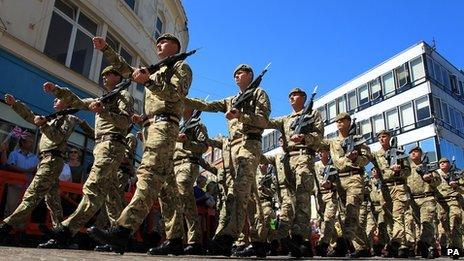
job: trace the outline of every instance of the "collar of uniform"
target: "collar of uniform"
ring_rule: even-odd
[[[302,113],[303,109],[297,112],[291,112],[293,113],[289,116],[293,117],[300,116]]]

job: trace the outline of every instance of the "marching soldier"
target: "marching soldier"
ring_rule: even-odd
[[[310,129],[305,134],[293,134],[291,127],[292,123],[303,113],[304,106],[307,96],[305,92],[299,88],[293,88],[289,94],[289,100],[293,111],[290,115],[271,120],[270,127],[277,129],[282,133],[286,154],[289,169],[285,170],[294,181],[288,189],[293,192],[296,200],[294,204],[295,209],[294,216],[291,220],[291,237],[286,242],[288,249],[293,257],[313,256],[310,236],[311,234],[311,226],[309,221],[311,220],[311,206],[310,198],[314,184],[314,161],[316,149],[322,140],[324,131],[323,125],[320,114],[316,109],[308,117],[312,118],[313,122]]]
[[[376,219],[374,215],[375,214],[374,205],[373,201],[371,197],[372,191],[372,187],[370,177],[366,171],[364,174],[364,192],[363,201],[361,205],[360,211],[359,218],[360,227],[365,231],[367,238],[367,242],[369,249],[373,248],[373,241],[374,233],[377,228],[377,224]]]
[[[377,229],[375,235],[376,238],[373,243],[373,254],[376,256],[381,256],[383,248],[386,246],[389,241],[391,229],[386,227],[392,224],[392,220],[391,214],[387,209],[383,196],[382,185],[380,179],[378,178],[377,169],[373,167],[371,170],[371,184],[370,195],[372,203],[374,206],[374,218],[377,222]]]
[[[395,257],[406,258],[409,254],[409,246],[407,244],[405,234],[405,211],[409,208],[409,204],[407,195],[406,180],[410,173],[409,161],[405,158],[397,161],[394,165],[390,166],[388,151],[391,149],[390,145],[391,135],[386,129],[378,133],[379,142],[382,147],[380,150],[373,153],[373,160],[378,167],[380,172],[378,174],[386,191],[383,195],[389,207],[391,203],[391,209],[387,209],[393,214],[393,232],[389,243],[387,246],[387,257]]]
[[[85,132],[89,127],[86,122],[73,115],[60,115],[50,121],[43,116],[37,116],[23,103],[17,100],[11,94],[5,94],[5,100],[6,104],[12,107],[14,111],[27,121],[39,127],[42,134],[39,144],[39,150],[40,162],[38,166],[36,174],[25,192],[20,204],[10,216],[6,217],[0,227],[0,237],[5,238],[14,227],[20,227],[26,224],[30,215],[44,197],[45,202],[49,210],[54,228],[59,229],[63,218],[60,195],[59,194],[59,177],[64,165],[64,161],[63,157],[65,154],[68,140],[77,124],[81,125]],[[71,102],[66,98],[54,100],[54,109],[58,111],[68,108]],[[44,83],[45,86],[50,83]]]
[[[447,248],[454,248],[459,250],[459,253],[463,253],[463,247],[461,227],[462,223],[462,212],[460,204],[461,194],[464,192],[461,186],[464,184],[462,178],[457,180],[451,179],[451,175],[450,171],[451,165],[447,158],[441,158],[439,161],[439,168],[438,173],[440,176],[441,182],[438,186],[436,195],[438,203],[438,215],[443,231],[440,233],[442,249]]]
[[[145,85],[145,110],[146,117],[143,121],[144,131],[144,151],[141,163],[137,171],[137,188],[131,201],[122,212],[117,221],[117,226],[105,231],[92,227],[88,232],[99,241],[110,244],[116,252],[122,253],[124,252],[130,236],[140,225],[151,209],[155,200],[159,200],[166,227],[166,241],[160,246],[149,249],[148,253],[154,255],[183,254],[183,239],[182,210],[179,200],[179,194],[176,184],[174,172],[173,159],[175,145],[179,132],[179,121],[183,111],[183,101],[188,92],[192,79],[192,73],[188,64],[184,61],[179,61],[171,68],[165,65],[151,75],[145,68],[136,69],[127,64],[124,59],[115,53],[101,37],[93,38],[95,48],[101,50],[112,65],[120,71],[124,77],[131,77],[136,82]],[[164,34],[156,40],[157,54],[160,59],[164,59],[177,53],[181,50],[180,42],[173,34]],[[138,122],[142,121],[141,117],[133,117]]]
[[[198,124],[185,129],[185,132],[179,134],[174,155],[174,171],[176,176],[176,180],[184,213],[184,217],[187,224],[187,242],[188,246],[183,250],[186,255],[200,255],[204,253],[201,243],[201,228],[199,222],[195,198],[192,189],[196,180],[199,175],[199,161],[203,153],[207,151],[208,147],[207,142],[208,137],[206,128],[203,123],[198,122]],[[184,108],[183,116],[184,124],[192,117],[193,110],[189,108]]]
[[[229,136],[231,155],[231,164],[234,176],[229,179],[226,195],[226,200],[221,211],[218,224],[215,235],[208,248],[209,254],[230,255],[233,242],[236,240],[242,230],[245,221],[247,204],[248,198],[251,193],[251,188],[261,155],[261,134],[268,124],[269,115],[271,110],[269,98],[263,88],[257,87],[253,91],[249,101],[244,104],[242,108],[233,108],[234,103],[239,96],[226,98],[222,100],[214,101],[209,103],[195,99],[187,99],[190,107],[203,111],[224,112],[228,122]],[[253,70],[249,65],[241,64],[234,71],[233,75],[238,86],[241,92],[245,92],[248,87],[253,81]]]
[[[351,124],[351,117],[346,113],[339,113],[336,118],[337,127],[339,132],[339,136],[330,140],[330,152],[334,165],[338,172],[339,180],[339,186],[337,186],[337,192],[342,203],[341,206],[345,211],[345,218],[342,225],[344,234],[345,241],[352,244],[355,251],[349,255],[354,258],[359,257],[366,257],[370,256],[370,250],[368,249],[366,235],[359,225],[359,211],[363,198],[363,192],[364,186],[363,179],[364,167],[369,163],[370,151],[368,146],[364,144],[355,147],[354,151],[345,151],[342,145],[343,141],[348,138]],[[337,244],[338,252],[343,254],[347,250]],[[331,182],[327,181],[322,187],[330,188]],[[361,137],[356,136],[352,138],[355,140]]]
[[[419,213],[416,213],[420,220],[420,228],[415,228],[420,230],[419,239],[417,243],[417,248],[423,258],[434,258],[435,232],[435,227],[434,223],[437,214],[436,211],[437,203],[434,195],[436,187],[441,183],[441,179],[438,173],[434,171],[431,172],[421,168],[422,150],[418,145],[410,150],[410,155],[411,175],[407,177],[407,182],[410,188],[412,197],[414,202],[418,207]]]
[[[321,161],[315,162],[316,183],[320,184],[316,187],[320,190],[316,193],[322,197],[318,205],[320,209],[322,216],[320,231],[321,236],[316,247],[316,254],[323,257],[327,256],[327,251],[330,243],[336,239],[335,222],[337,218],[338,204],[338,197],[336,191],[336,187],[335,183],[329,188],[325,188],[321,186],[324,176],[324,168],[329,167],[326,171],[331,171],[329,164],[330,156],[329,158],[330,148],[329,144],[325,139],[320,145],[318,149],[318,154]]]

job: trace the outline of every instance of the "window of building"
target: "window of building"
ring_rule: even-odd
[[[369,102],[369,90],[367,85],[366,84],[358,88],[359,98],[359,105],[363,105]]]
[[[429,100],[427,96],[426,96],[416,99],[415,103],[415,107],[417,118],[417,122],[430,118],[431,115],[430,112]]]
[[[457,79],[456,75],[449,75],[450,86],[452,91],[459,94],[459,91]]]
[[[396,68],[395,71],[396,86],[399,88],[403,87],[404,86],[409,83],[409,75],[408,64],[406,63]]]
[[[365,139],[369,139],[372,138],[372,127],[369,119],[360,122],[360,131],[363,136]]]
[[[442,108],[442,112],[443,120],[447,123],[449,123],[449,115],[448,106],[445,102],[441,102]]]
[[[60,0],[56,0],[44,49],[44,53],[51,58],[63,64],[84,76],[89,77],[91,66],[94,58],[94,50],[91,39],[97,34],[98,24],[81,11],[81,9],[68,3],[66,3]]]
[[[121,57],[130,65],[134,65],[132,64],[133,60],[133,57],[120,43],[115,36],[108,32],[106,37],[106,41],[111,48],[117,53],[121,55]],[[101,71],[110,64],[109,63],[104,56],[101,63]],[[100,77],[100,84],[102,84],[102,77]]]
[[[396,108],[386,112],[386,117],[387,129],[392,130],[398,129],[400,125],[399,124],[398,112]]]
[[[436,79],[434,72],[434,67],[433,62],[431,58],[427,56],[427,66],[428,74],[431,78]]]
[[[419,145],[421,148],[423,152],[427,153],[430,162],[436,162],[437,160],[437,154],[436,149],[435,138],[433,137],[427,139],[419,141]]]
[[[329,121],[333,120],[336,116],[337,115],[336,108],[336,104],[334,100],[333,102],[331,102],[327,105],[328,115]]]
[[[425,76],[424,65],[423,67],[422,57],[420,56],[410,61],[411,71],[411,77],[413,82],[424,77]]]
[[[163,26],[164,24],[162,18],[159,16],[158,16],[155,23],[154,34],[155,39],[158,39],[163,33]]]
[[[382,82],[383,92],[384,96],[389,97],[393,95],[394,95],[395,87],[393,75],[392,71],[382,76]]]
[[[270,151],[269,150],[269,145],[268,141],[269,139],[269,135],[267,135],[263,137],[263,141],[262,142],[263,148],[262,148],[264,152]]]
[[[442,76],[441,67],[436,61],[433,61],[433,64],[435,79],[439,82],[443,84]]]
[[[417,142],[413,142],[411,143],[405,144],[401,146],[405,153],[408,154],[411,149],[418,145]]]
[[[448,71],[443,67],[440,69],[442,69],[442,73],[443,83],[446,89],[448,89],[450,91],[452,90],[451,87],[450,79]]]
[[[461,113],[457,110],[455,110],[455,115],[456,129],[462,131],[464,130],[464,126],[462,120]]]
[[[450,118],[450,122],[449,122],[451,126],[455,128],[456,126],[455,111],[453,107],[449,106],[449,112]]]
[[[355,110],[357,107],[357,103],[356,90],[354,90],[348,93],[348,105],[349,111]]]
[[[382,90],[381,89],[380,81],[378,78],[370,82],[369,83],[369,87],[371,90],[371,96],[372,100],[376,100],[376,99],[380,98]]]
[[[434,112],[438,118],[442,119],[443,118],[442,115],[442,111],[440,99],[436,97],[433,97],[434,107]]]
[[[135,10],[135,0],[124,0],[125,3],[133,10]]]
[[[340,97],[337,100],[338,109],[338,113],[346,112],[347,111],[346,100],[345,96],[344,95]]]
[[[374,129],[373,131],[375,135],[381,131],[385,129],[385,124],[384,119],[382,114],[378,114],[380,115],[373,116],[372,119]]]
[[[459,81],[459,92],[461,96],[464,96],[464,83],[461,81]]]
[[[324,123],[327,119],[327,116],[325,106],[326,105],[322,106],[318,109],[321,115],[321,118]]]
[[[400,113],[402,130],[405,131],[409,130],[414,129],[415,126],[414,115],[413,107],[411,102],[409,102],[400,106]]]

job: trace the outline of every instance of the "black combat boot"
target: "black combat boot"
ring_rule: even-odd
[[[268,255],[271,256],[275,256],[279,255],[279,241],[277,240],[272,240],[269,246],[269,250]]]
[[[382,256],[388,258],[393,258],[398,257],[398,255],[400,244],[396,242],[390,242],[386,247],[386,253]]]
[[[291,257],[300,258],[302,257],[301,248],[300,248],[302,244],[303,240],[301,236],[297,235],[293,235],[291,238],[289,237],[285,240],[283,241],[290,254]]]
[[[376,244],[374,245],[373,246],[373,255],[376,256],[382,256],[382,252],[384,247],[384,245],[380,244]]]
[[[4,242],[2,242],[6,239],[13,228],[12,226],[6,223],[1,223],[0,226],[0,244],[6,243]]]
[[[300,246],[300,250],[302,254],[303,257],[312,257],[314,256],[313,247],[312,249],[312,244],[311,240],[303,240],[302,244]]]
[[[106,230],[102,230],[94,226],[90,227],[92,228],[87,229],[87,233],[94,239],[99,242],[103,244],[108,244],[112,246],[113,251],[122,255],[123,255],[126,249],[127,245],[129,241],[132,230],[131,229],[120,226],[111,227],[110,229]]]
[[[208,246],[208,254],[211,255],[217,255],[230,256],[232,252],[232,246],[235,241],[235,240],[232,236],[228,235],[221,235],[209,241]]]
[[[338,237],[336,241],[336,245],[333,252],[328,256],[333,257],[346,257],[346,255],[348,251],[348,244],[345,238],[341,237]]]
[[[407,247],[404,246],[399,248],[397,257],[400,258],[407,258],[409,257],[409,253],[410,251],[408,247]]]
[[[113,250],[111,245],[109,244],[105,244],[103,245],[97,245],[94,249],[94,251],[101,252],[112,252]]]
[[[190,244],[185,247],[184,250],[184,254],[187,255],[204,255],[205,253],[205,251],[200,243],[193,243],[195,244]]]
[[[371,253],[370,250],[366,249],[362,249],[364,250],[356,250],[350,253],[349,257],[352,258],[356,258],[371,257]]]
[[[325,243],[320,243],[316,245],[316,255],[318,256],[325,257],[327,256],[327,252],[328,250],[329,244]]]
[[[266,243],[262,242],[253,242],[241,251],[234,251],[236,252],[232,254],[235,256],[240,257],[247,257],[256,256],[262,258],[266,257],[266,251],[267,253],[266,247]]]
[[[176,239],[172,239],[164,241],[160,246],[152,248],[149,249],[147,253],[150,255],[184,255],[183,242],[182,238],[174,238]]]
[[[52,237],[48,242],[44,243],[38,245],[38,248],[53,249],[69,249],[70,247],[72,236],[71,232],[68,228],[63,226],[64,227],[57,228],[52,231]]]

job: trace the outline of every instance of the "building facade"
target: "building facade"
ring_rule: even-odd
[[[105,37],[108,43],[112,47],[134,67],[157,63],[155,39],[163,33],[168,32],[173,33],[180,39],[182,50],[186,49],[189,39],[186,14],[180,0],[52,0],[30,1],[5,0],[0,2],[0,66],[2,73],[0,80],[0,94],[10,93],[24,102],[37,114],[46,115],[53,111],[52,97],[44,93],[41,86],[47,80],[69,88],[82,97],[96,97],[102,95],[100,71],[108,64],[101,52],[94,50],[91,39],[95,36]],[[6,104],[0,102],[0,140],[4,138],[15,125],[28,129],[38,135],[37,129],[17,116]],[[70,144],[83,150],[86,161],[90,161],[93,144],[93,139],[84,135],[79,129],[70,137]],[[134,84],[129,89],[135,101],[135,111],[142,112],[143,108],[144,86]],[[87,112],[78,112],[79,116],[87,120],[92,127],[94,123],[94,114]],[[138,147],[138,158],[141,154],[141,146]]]

